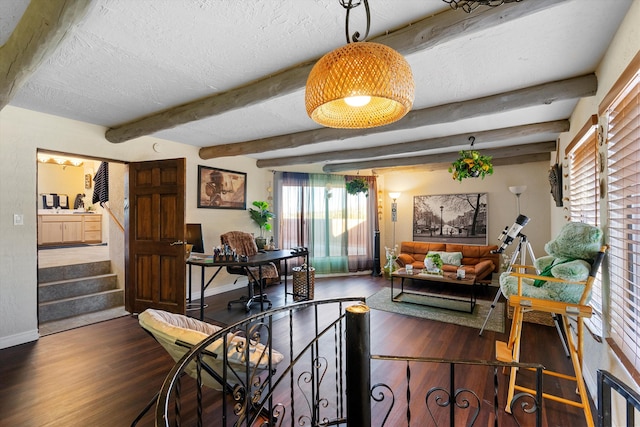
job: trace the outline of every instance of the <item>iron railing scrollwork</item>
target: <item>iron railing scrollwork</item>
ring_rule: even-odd
[[[285,424],[285,418],[289,419],[289,425],[312,426],[341,424],[345,419],[343,375],[344,311],[346,306],[364,301],[363,297],[303,302],[257,314],[217,332],[196,345],[175,364],[165,380],[159,395],[155,413],[157,425],[196,425],[211,424],[223,426],[280,426]],[[222,351],[212,356],[207,348],[218,340],[222,340]],[[284,361],[277,366],[273,364],[274,351],[284,354]],[[336,384],[326,384],[330,367]],[[218,384],[217,390],[211,390],[212,377]],[[267,367],[251,362],[266,360]],[[274,318],[281,327],[274,330]],[[183,374],[194,371],[194,378]],[[201,357],[209,352],[209,357]]]
[[[517,394],[509,405],[513,420],[518,426],[523,425],[522,416],[532,416],[532,420],[525,423],[529,425],[542,426],[541,410],[543,366],[538,364],[510,363],[495,361],[469,360],[451,360],[435,358],[389,356],[385,355],[372,355],[371,359],[376,360],[406,364],[405,388],[404,392],[406,409],[406,426],[411,425],[412,415],[412,397],[415,393],[412,389],[411,366],[424,365],[448,366],[448,384],[432,386],[426,392],[424,396],[424,414],[429,416],[428,426],[455,426],[460,425],[473,426],[479,418],[480,413],[484,403],[476,391],[458,385],[460,380],[455,373],[463,366],[484,368],[493,375],[493,403],[492,413],[495,426],[501,425],[498,421],[502,413],[503,417],[510,417],[500,408],[499,391],[499,377],[508,378],[499,374],[500,369],[516,367],[535,371],[536,395],[525,393]],[[382,410],[382,422],[375,425],[384,426],[398,424],[386,424],[389,418],[397,399],[392,387],[384,383],[378,383],[371,388],[371,399],[375,402],[383,402],[387,398],[391,399],[390,405]],[[465,421],[461,425],[458,421],[459,417]],[[470,412],[459,415],[463,411]],[[442,373],[441,368],[436,369]]]
[[[307,301],[257,314],[220,331],[192,348],[173,368],[163,384],[156,408],[156,425],[283,426],[321,426],[342,425],[357,426],[441,425],[520,425],[520,417],[535,419],[526,425],[541,425],[542,366],[529,364],[511,364],[494,361],[450,360],[432,358],[371,355],[369,345],[368,308],[362,304],[363,298],[342,298],[329,300]],[[522,394],[516,395],[508,408],[518,414],[513,417],[505,412],[503,397],[507,376],[498,374],[500,370],[514,366],[535,370],[539,397]],[[215,340],[221,340],[223,344],[214,355],[211,349]],[[274,355],[279,352],[284,358],[279,364],[274,363]],[[478,390],[465,384],[465,379],[473,379]],[[484,373],[478,374],[475,369],[486,370],[486,380],[481,380]],[[490,389],[493,393],[492,401],[485,398]],[[502,424],[498,420],[510,420]]]

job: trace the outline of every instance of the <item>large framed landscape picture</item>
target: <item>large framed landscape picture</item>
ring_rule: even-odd
[[[466,194],[453,194],[414,196],[413,227],[413,241],[420,241],[484,245],[488,245],[488,200],[487,193],[470,193]]]
[[[198,165],[198,208],[233,209],[246,209],[246,191],[247,187],[246,178],[246,173],[227,170]]]

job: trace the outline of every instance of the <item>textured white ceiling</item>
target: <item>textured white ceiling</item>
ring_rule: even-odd
[[[63,43],[11,100],[12,105],[109,127],[121,124],[183,103],[238,87],[279,71],[316,58],[345,43],[345,11],[336,0],[252,0],[94,0],[84,20],[73,28]],[[594,72],[632,0],[571,0],[528,17],[501,25],[481,33],[474,33],[406,57],[412,68],[416,84],[415,109],[471,99]],[[155,133],[159,137],[201,147],[256,139],[319,128],[305,113],[303,89],[259,104]],[[568,118],[576,102],[560,102],[549,105],[485,117],[348,139],[348,146],[342,141],[326,142],[305,147],[251,155],[257,159],[316,153],[347,148],[357,148]],[[430,16],[451,11],[441,0],[371,0],[371,36],[377,36]],[[0,0],[0,43],[4,43],[28,1]],[[364,7],[352,11],[351,30],[364,30]],[[523,8],[535,0],[524,0],[516,5]],[[532,142],[525,139],[511,143]]]

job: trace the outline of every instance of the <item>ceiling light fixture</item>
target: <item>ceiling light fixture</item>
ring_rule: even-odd
[[[366,12],[367,26],[363,41],[368,36],[370,24],[370,14],[368,0],[339,0],[340,4],[347,10],[345,32],[348,44],[326,54],[315,64],[308,77],[305,93],[305,103],[308,116],[321,125],[334,128],[369,128],[390,124],[404,117],[411,109],[413,105],[415,87],[411,69],[404,57],[390,47],[376,43],[360,41],[360,33],[356,32],[349,39],[349,20],[350,10],[364,3]]]
[[[74,166],[78,167],[83,165],[83,161],[81,159],[62,157],[60,156],[50,157],[47,155],[38,155],[38,161],[42,163],[48,163],[55,164],[63,166]]]
[[[470,13],[474,10],[479,6],[497,7],[505,3],[519,2],[523,0],[442,0],[446,3],[449,4],[451,8],[455,10],[460,9],[464,10],[465,12]]]

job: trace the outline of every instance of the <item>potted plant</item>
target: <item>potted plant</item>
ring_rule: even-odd
[[[355,195],[359,193],[364,193],[365,196],[368,196],[368,188],[369,190],[368,182],[364,178],[358,177],[346,182],[346,189],[348,194]]]
[[[464,150],[459,152],[460,157],[449,167],[448,171],[453,174],[452,178],[461,181],[466,178],[475,178],[480,177],[484,179],[485,175],[489,175],[493,174],[492,157],[482,155],[478,152],[473,150]]]
[[[386,262],[383,268],[384,275],[386,279],[390,279],[392,273],[398,269],[398,265],[396,264],[397,256],[398,245],[395,245],[394,248],[385,247],[386,257]]]
[[[265,230],[269,231],[272,229],[272,225],[268,222],[275,217],[275,214],[269,210],[269,204],[264,201],[255,201],[251,204],[258,209],[249,208],[249,213],[251,217],[256,223],[260,229],[260,236],[256,238],[256,243],[259,249],[263,249],[266,244],[266,239],[264,235]]]
[[[442,271],[443,261],[439,253],[428,253],[425,259],[425,269],[428,274],[442,275]]]

